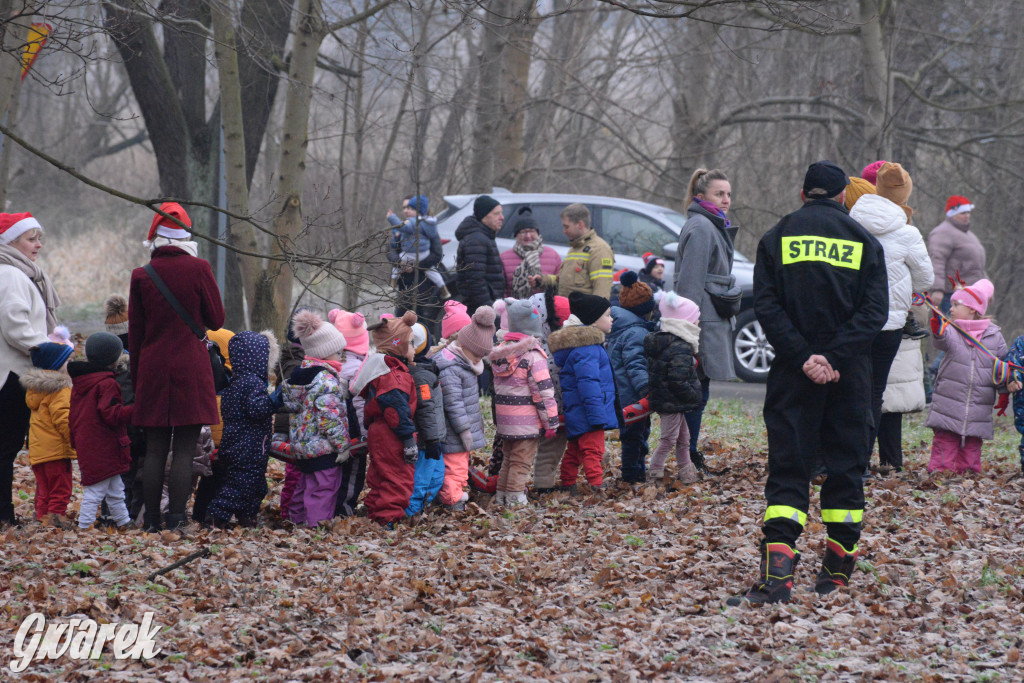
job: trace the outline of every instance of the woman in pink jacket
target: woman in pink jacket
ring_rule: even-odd
[[[553,248],[544,246],[538,225],[529,207],[522,207],[515,216],[513,233],[516,243],[513,248],[502,253],[501,257],[506,282],[505,295],[518,299],[524,299],[544,289],[541,283],[543,275],[558,275],[561,265],[561,258]]]
[[[494,377],[496,431],[503,439],[504,457],[498,479],[495,504],[513,506],[526,503],[525,487],[536,456],[540,438],[553,439],[558,425],[558,411],[553,383],[547,361],[547,356],[538,339],[543,336],[541,314],[530,301],[506,299],[509,330],[503,341],[489,356]]]

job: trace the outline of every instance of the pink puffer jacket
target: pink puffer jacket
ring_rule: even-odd
[[[515,296],[512,292],[513,273],[522,261],[512,248],[500,254],[503,266],[506,284],[505,289],[505,296]],[[547,275],[559,275],[562,259],[555,250],[548,246],[544,246],[541,251],[540,258],[540,263],[542,274]],[[542,288],[535,288],[534,293],[544,290]]]
[[[489,357],[494,377],[494,389],[495,419],[497,432],[506,440],[513,440],[537,438],[542,430],[558,428],[558,408],[555,398],[554,385],[550,375],[546,354],[536,338],[518,333],[512,333],[506,336],[505,341],[494,349]]]

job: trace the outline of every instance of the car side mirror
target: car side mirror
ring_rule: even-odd
[[[663,256],[665,260],[669,260],[673,261],[676,260],[678,248],[678,242],[665,245],[663,251]]]

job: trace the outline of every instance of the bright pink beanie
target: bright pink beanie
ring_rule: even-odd
[[[864,167],[862,171],[861,178],[869,182],[873,185],[877,185],[877,174],[882,165],[888,162],[884,160],[878,160]]]
[[[994,293],[994,285],[989,279],[981,279],[973,284],[952,294],[951,301],[954,303],[959,303],[968,307],[975,311],[980,315],[985,315],[989,303]]]
[[[471,322],[467,307],[462,303],[452,299],[448,299],[444,305],[444,315],[441,324],[442,328],[441,332],[444,339],[448,339]]]
[[[346,339],[346,349],[354,353],[365,356],[369,350],[369,336],[364,315],[357,312],[353,313],[338,309],[333,309],[328,314],[328,319]]]
[[[700,311],[698,305],[690,299],[683,297],[672,291],[669,291],[663,295],[659,304],[659,309],[663,318],[678,319],[686,320],[692,323],[699,323],[700,315]]]

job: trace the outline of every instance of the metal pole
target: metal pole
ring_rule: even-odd
[[[220,147],[218,159],[218,171],[217,175],[218,189],[218,206],[227,210],[225,143],[222,125],[220,131]],[[226,278],[226,249],[219,243],[216,247],[216,278],[219,291],[224,294]],[[218,239],[222,242],[227,242],[227,215],[218,211]]]

